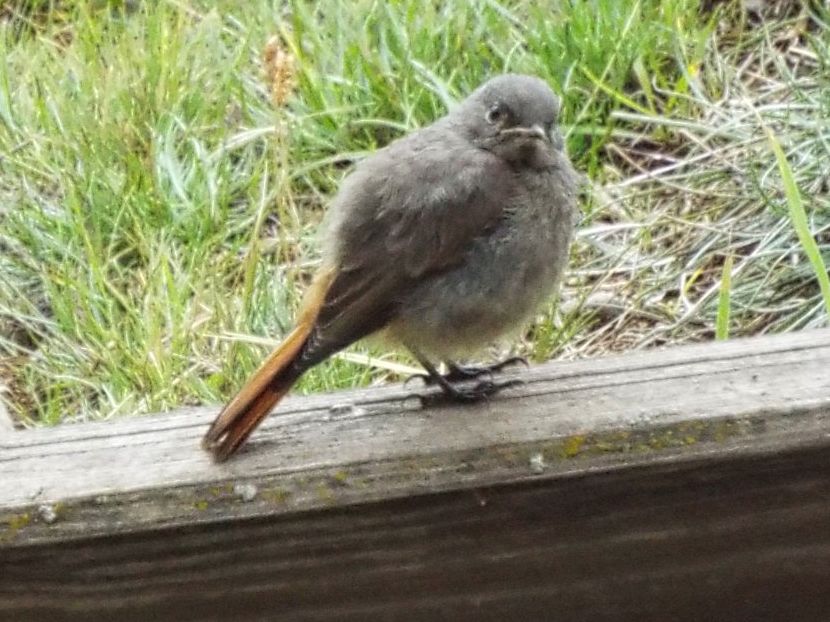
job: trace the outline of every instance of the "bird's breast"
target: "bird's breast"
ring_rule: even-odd
[[[568,170],[547,169],[544,173],[530,174],[519,177],[515,192],[511,194],[502,219],[494,230],[475,239],[461,265],[425,280],[414,288],[403,303],[401,314],[392,331],[399,338],[433,354],[448,358],[486,346],[525,322],[557,287],[566,263],[573,229],[576,188]]]

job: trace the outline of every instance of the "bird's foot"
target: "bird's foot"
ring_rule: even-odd
[[[459,386],[443,379],[437,382],[443,392],[436,397],[450,401],[464,403],[471,403],[480,401],[488,398],[507,388],[524,384],[524,381],[515,379],[499,382],[495,382],[491,379],[482,380],[470,386]]]
[[[528,366],[527,360],[523,357],[511,357],[491,365],[485,366],[461,365],[451,362],[447,364],[448,372],[443,374],[429,372],[422,374],[415,374],[406,379],[405,384],[414,379],[420,379],[428,386],[440,385],[443,387],[441,380],[451,383],[458,383],[476,379],[487,374],[492,382],[493,375],[512,365],[521,364]]]
[[[453,363],[448,363],[448,373],[440,374],[430,365],[424,365],[427,370],[426,374],[417,374],[410,377],[407,382],[415,378],[423,380],[426,385],[431,386],[438,385],[442,391],[440,395],[430,398],[429,401],[435,401],[436,397],[455,402],[470,403],[486,399],[506,388],[523,384],[523,381],[516,379],[500,382],[495,382],[492,376],[509,366],[519,363],[527,365],[527,361],[521,357],[512,357],[489,366],[463,366]],[[481,377],[486,375],[487,378],[468,386],[458,386]]]
[[[453,363],[448,363],[448,373],[442,376],[449,382],[458,382],[478,378],[481,376],[486,375],[491,377],[505,368],[517,364],[521,364],[527,367],[528,365],[527,361],[524,357],[514,356],[488,366],[466,366]],[[427,381],[427,384],[433,384],[434,382]]]

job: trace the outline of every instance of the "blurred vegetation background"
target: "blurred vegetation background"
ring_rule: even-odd
[[[830,247],[830,9],[819,1],[575,0],[482,0],[451,2],[342,0],[232,1],[6,1],[0,7],[0,382],[6,403],[22,422],[44,423],[164,410],[184,404],[221,402],[228,397],[287,328],[316,261],[316,230],[327,203],[356,160],[410,130],[431,122],[488,77],[508,70],[538,74],[563,96],[563,123],[570,155],[586,177],[584,215],[561,296],[544,310],[512,351],[536,359],[586,357],[653,346],[828,325],[830,297],[826,268]],[[360,345],[309,373],[298,389],[316,391],[400,379],[411,363],[404,354]]]

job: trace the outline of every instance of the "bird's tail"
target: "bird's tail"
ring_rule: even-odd
[[[268,357],[232,400],[224,407],[203,438],[202,446],[212,453],[216,461],[224,461],[235,452],[276,404],[284,397],[306,369],[303,365],[296,364],[315,325],[316,319],[332,277],[330,271],[319,274],[310,288],[305,300],[296,326],[282,342]]]

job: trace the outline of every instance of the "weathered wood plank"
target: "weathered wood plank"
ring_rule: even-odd
[[[20,543],[79,535],[151,527],[303,510],[418,493],[477,486],[725,452],[752,451],[827,442],[827,407],[830,402],[830,331],[814,331],[801,334],[687,347],[591,361],[547,365],[519,374],[527,384],[484,405],[423,408],[410,389],[395,387],[287,400],[280,416],[272,417],[236,461],[215,466],[197,444],[206,424],[216,414],[213,408],[196,408],[161,416],[28,431],[0,440],[0,526],[1,541]],[[57,520],[48,525],[37,519],[37,509],[43,504],[57,506]]]
[[[0,553],[0,620],[108,619],[127,620],[508,620],[826,620],[830,579],[829,451],[824,448],[760,457],[738,457],[717,463],[658,464],[651,467],[400,499],[326,511],[157,530],[115,537],[80,539],[54,546],[16,546]]]
[[[394,387],[288,400],[235,461],[213,466],[197,444],[215,409],[199,408],[154,417],[17,432],[0,439],[0,619],[114,616],[123,619],[173,618],[178,619],[504,619],[508,614],[540,619],[819,619],[830,605],[830,367],[830,329],[798,334],[693,346],[574,363],[553,363],[518,373],[527,383],[480,407],[424,406],[409,394],[426,389]]]

